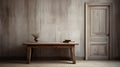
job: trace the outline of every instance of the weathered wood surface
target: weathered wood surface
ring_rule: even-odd
[[[25,46],[26,44],[27,52],[27,63],[30,63],[31,61],[32,53],[33,55],[32,49],[35,48],[67,48],[68,49],[69,48],[71,54],[69,55],[71,55],[72,63],[75,64],[76,64],[75,53],[75,45],[78,45],[78,43],[54,43],[56,42],[52,43],[48,43],[46,42],[44,43],[24,43]],[[55,52],[55,54],[56,54],[56,53]]]

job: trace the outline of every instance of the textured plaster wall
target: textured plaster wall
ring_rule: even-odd
[[[33,41],[31,34],[35,32],[39,33],[40,36],[39,41],[46,42],[61,42],[65,39],[69,39],[74,40],[79,43],[79,45],[75,47],[76,52],[76,56],[80,57],[84,57],[84,34],[84,23],[85,25],[84,18],[84,3],[87,2],[101,2],[105,3],[108,2],[113,3],[113,26],[112,31],[115,33],[112,33],[113,39],[113,43],[111,48],[112,54],[111,53],[112,57],[120,56],[118,54],[118,45],[120,37],[117,32],[119,32],[118,28],[119,28],[120,23],[118,22],[120,21],[118,17],[120,16],[119,9],[118,11],[119,5],[117,0],[74,0],[0,0],[0,55],[1,57],[12,56],[21,57],[25,56],[25,47],[23,46],[22,45],[23,42],[29,41]],[[47,57],[60,56],[68,56],[67,52],[69,51],[65,49],[64,50],[60,49],[35,49],[34,57],[35,56],[43,56]]]

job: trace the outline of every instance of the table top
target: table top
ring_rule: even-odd
[[[69,43],[57,42],[25,42],[27,43],[23,43],[23,45],[78,45],[78,43],[71,42]]]

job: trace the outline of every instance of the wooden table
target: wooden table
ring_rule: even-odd
[[[29,64],[31,60],[32,48],[70,48],[70,51],[73,64],[77,63],[76,62],[75,55],[75,45],[78,45],[78,43],[58,43],[56,42],[52,43],[54,42],[50,43],[52,42],[48,43],[41,43],[35,42],[37,43],[24,43],[24,44],[27,48],[27,63]]]

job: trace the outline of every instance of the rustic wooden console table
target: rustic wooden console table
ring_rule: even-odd
[[[55,43],[51,42],[53,43],[49,42],[51,43],[40,43],[36,42],[38,43],[24,43],[23,46],[24,44],[27,48],[27,63],[29,64],[31,60],[32,48],[70,48],[70,51],[73,64],[77,63],[76,62],[75,55],[75,45],[78,45],[78,43],[59,43],[53,42]]]

